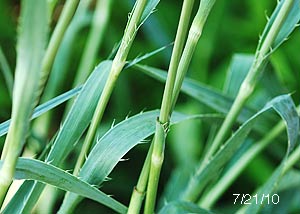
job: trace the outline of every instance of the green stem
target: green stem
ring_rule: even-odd
[[[197,45],[202,33],[203,28],[206,22],[208,16],[216,0],[202,0],[200,3],[199,8],[190,28],[186,44],[183,51],[182,56],[179,63],[178,68],[172,99],[172,109],[174,109],[177,100],[179,95],[184,78],[190,64],[193,55]]]
[[[41,95],[43,91],[54,61],[56,55],[64,35],[74,14],[79,3],[79,0],[67,0],[61,15],[52,35],[42,63],[42,71],[41,78],[39,84],[39,93],[38,98],[36,102],[38,103]]]
[[[140,211],[142,204],[146,191],[146,187],[147,185],[150,168],[152,151],[153,151],[153,142],[152,142],[147,154],[146,158],[144,162],[143,167],[138,180],[136,187],[134,187],[130,201],[130,203],[128,209],[128,214],[133,214],[140,213]]]
[[[165,140],[169,126],[169,119],[172,112],[171,110],[172,106],[172,96],[174,88],[176,77],[176,71],[177,71],[186,37],[187,32],[190,18],[194,2],[194,0],[185,0],[183,4],[177,31],[173,50],[169,68],[168,75],[164,91],[159,119],[157,122],[153,145],[153,151],[151,156],[151,160],[149,177],[146,200],[145,209],[145,213],[153,213],[154,211],[157,191],[160,174],[161,169],[164,157],[164,152]]]
[[[274,41],[281,28],[281,27],[293,4],[293,0],[286,0],[274,21],[274,22],[264,40],[260,49],[256,52],[256,56],[254,61],[249,71],[240,88],[237,96],[229,112],[226,117],[211,146],[208,151],[205,155],[202,162],[200,168],[204,167],[212,156],[223,142],[226,138],[241,110],[244,105],[252,93],[255,87],[259,77],[266,62],[272,47]]]
[[[77,86],[85,81],[92,69],[94,65],[95,59],[97,55],[97,51],[98,51],[103,41],[104,35],[110,14],[112,2],[114,2],[111,0],[98,0],[97,3],[92,23],[91,30],[84,49],[81,61],[79,65],[78,71],[73,86]]]
[[[107,23],[108,23],[108,19],[110,12],[110,8],[113,0],[98,0],[93,20],[92,27],[87,43],[85,47],[83,56],[79,66],[78,73],[75,79],[74,83],[74,87],[80,84],[85,81],[91,70],[96,57],[97,53],[102,42]],[[90,145],[84,144],[78,157],[74,170],[73,175],[77,175],[85,159],[86,155],[90,148]]]
[[[77,164],[78,171],[81,165],[82,166],[85,157],[91,147],[93,140],[94,140],[97,128],[102,118],[108,102],[117,80],[119,75],[123,68],[126,62],[126,59],[134,39],[138,29],[137,28],[139,22],[143,11],[145,7],[147,0],[137,0],[133,10],[133,13],[129,20],[123,36],[121,44],[115,57],[113,61],[111,70],[97,105],[94,115],[92,119],[91,124],[84,142],[83,145],[80,159]]]
[[[208,193],[204,195],[198,203],[201,207],[209,209],[212,207],[219,198],[225,191],[234,181],[251,161],[264,149],[278,137],[278,135],[284,131],[285,127],[285,125],[283,121],[282,121],[276,125],[265,137],[254,145],[227,171],[226,172],[218,182],[217,184],[213,186]]]

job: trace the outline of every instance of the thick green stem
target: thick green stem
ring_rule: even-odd
[[[281,28],[281,27],[293,4],[293,0],[286,0],[284,3],[275,20],[264,40],[259,50],[257,51],[255,59],[248,73],[239,90],[239,92],[232,106],[214,140],[211,146],[207,152],[204,157],[200,168],[203,168],[222,143],[223,143],[237,118],[242,108],[252,93],[256,85],[258,78],[261,73],[266,62],[274,41]]]
[[[119,75],[123,68],[126,62],[126,59],[134,39],[138,29],[137,28],[139,22],[143,11],[145,7],[147,0],[138,0],[133,10],[133,13],[129,20],[126,28],[124,34],[121,44],[115,57],[113,61],[109,76],[107,80],[102,93],[98,102],[94,115],[92,119],[91,124],[84,142],[80,156],[76,167],[77,172],[84,162],[84,158],[88,152],[90,148],[95,137],[96,131],[99,124],[102,118],[108,102],[117,80]]]
[[[151,156],[151,160],[149,177],[146,200],[145,209],[145,213],[153,213],[154,211],[157,191],[160,174],[161,169],[164,157],[164,152],[165,140],[169,126],[169,119],[172,112],[171,110],[172,106],[172,96],[174,88],[176,76],[176,73],[182,52],[185,41],[190,19],[191,14],[194,2],[194,0],[185,0],[183,4],[177,31],[173,50],[169,68],[168,75],[164,91],[159,119],[157,122],[155,135],[153,145],[153,151]]]
[[[201,36],[203,28],[206,22],[208,16],[216,0],[202,0],[200,3],[199,8],[190,28],[186,44],[183,51],[182,56],[179,63],[176,79],[172,97],[172,109],[174,109],[176,102],[180,92],[183,81],[189,66],[196,47]]]

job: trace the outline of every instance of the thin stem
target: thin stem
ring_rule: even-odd
[[[256,85],[259,76],[266,62],[269,51],[270,52],[272,45],[286,18],[293,4],[293,0],[286,0],[283,5],[277,16],[266,37],[262,44],[261,48],[257,51],[255,59],[249,71],[240,88],[237,96],[229,112],[226,117],[211,146],[208,151],[205,155],[202,162],[200,168],[204,167],[212,156],[223,142],[228,135],[229,131],[236,120],[242,108],[252,93]]]
[[[174,88],[176,76],[176,73],[182,52],[189,24],[189,22],[194,2],[193,0],[185,0],[183,4],[177,31],[173,50],[169,68],[168,75],[164,91],[161,108],[160,114],[159,118],[157,122],[153,145],[153,151],[151,156],[151,160],[149,178],[148,184],[146,201],[145,208],[145,213],[153,213],[154,211],[157,191],[160,173],[164,157],[164,152],[165,140],[169,126],[169,119],[172,112],[171,110],[172,106],[172,96]]]
[[[140,213],[140,211],[144,197],[145,196],[148,179],[150,169],[152,150],[153,152],[153,142],[152,142],[147,154],[146,158],[143,165],[142,170],[139,177],[137,184],[134,188],[131,198],[127,213],[129,214],[133,214]]]
[[[271,143],[274,142],[274,139],[285,130],[285,125],[283,121],[281,121],[261,140],[254,145],[232,166],[231,167],[222,177],[218,182],[218,183],[211,188],[209,192],[202,197],[198,202],[199,206],[203,207],[204,208],[211,208],[219,198],[225,191],[234,181],[251,161],[264,149]]]
[[[157,190],[159,179],[161,169],[164,157],[164,152],[165,140],[167,132],[166,131],[164,125],[157,121],[156,124],[156,130],[154,138],[153,149],[153,151],[151,155],[151,159],[149,177],[147,191],[146,196],[145,209],[144,213],[149,214],[154,213],[154,210],[156,202],[156,198]]]
[[[79,65],[78,71],[73,86],[77,86],[85,81],[92,69],[97,55],[97,52],[102,44],[110,14],[111,10],[111,7],[113,0],[98,0],[94,14],[90,32],[83,53],[81,61]]]
[[[39,93],[38,98],[36,102],[38,103],[41,95],[43,91],[54,61],[56,55],[59,47],[62,41],[64,35],[71,21],[74,14],[79,3],[79,0],[67,0],[61,15],[52,35],[42,63],[42,71],[41,78],[39,84]]]
[[[91,30],[87,43],[85,47],[83,56],[79,66],[78,73],[75,79],[74,83],[74,87],[84,82],[93,66],[93,64],[97,54],[96,54],[102,42],[108,19],[110,12],[110,8],[113,0],[99,0],[96,7]],[[76,175],[78,174],[81,167],[84,162],[86,155],[90,148],[90,145],[84,144],[78,157],[74,170],[73,174]]]
[[[102,118],[108,102],[117,80],[120,73],[126,63],[126,59],[134,39],[138,29],[137,28],[139,22],[143,11],[146,4],[147,0],[137,0],[133,10],[133,13],[129,20],[123,36],[121,44],[115,57],[113,61],[111,70],[97,105],[94,115],[92,119],[91,124],[84,142],[83,145],[81,155],[81,160],[78,161],[77,168],[83,164],[84,158],[88,152],[90,148],[95,137],[97,127],[100,122]]]
[[[190,64],[193,55],[199,40],[202,34],[202,31],[205,24],[208,16],[216,0],[202,0],[200,3],[199,8],[190,28],[186,44],[181,58],[179,64],[176,79],[172,97],[172,110],[173,110],[177,101],[181,88],[184,78]]]

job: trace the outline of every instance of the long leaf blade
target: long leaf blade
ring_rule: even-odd
[[[197,205],[190,202],[179,201],[175,201],[165,205],[159,212],[158,214],[184,214],[189,213],[208,214],[212,214],[214,213],[204,209],[203,209],[198,206]]]
[[[110,130],[99,140],[90,153],[79,174],[82,180],[94,185],[100,185],[110,173],[124,155],[141,141],[151,135],[155,133],[155,123],[156,119],[159,115],[159,110],[155,110],[136,115],[119,123]],[[189,116],[175,112],[171,119],[171,125],[188,119],[197,118],[210,118],[219,117],[216,115],[203,115]],[[68,210],[72,207],[74,207],[74,203],[78,203],[78,196],[74,194],[71,194],[66,197],[60,210]]]
[[[31,118],[31,120],[32,120],[49,111],[68,100],[75,96],[81,91],[82,87],[83,86],[79,86],[79,87],[72,89],[52,99],[47,102],[42,104],[35,108],[35,109]],[[8,130],[8,128],[11,122],[11,120],[8,120],[0,124],[0,137],[6,134]]]
[[[182,193],[181,198],[187,200],[196,200],[198,195],[194,190],[202,190],[205,186],[213,177],[217,175],[222,166],[230,159],[239,147],[255,124],[260,117],[267,111],[272,108],[277,111],[280,115],[285,121],[287,125],[287,130],[289,139],[286,157],[296,143],[299,127],[299,121],[297,112],[294,103],[289,95],[283,95],[275,98],[271,101],[261,110],[244,123],[232,136],[218,152],[203,170],[197,171],[195,173],[191,178],[186,190]],[[279,179],[276,175],[274,180]]]
[[[19,180],[20,179],[33,180],[42,182],[48,184],[52,185],[63,190],[73,192],[96,201],[111,208],[116,211],[120,213],[125,213],[127,208],[123,205],[99,190],[87,183],[81,180],[67,172],[60,169],[54,166],[37,160],[24,158],[19,158],[16,169],[15,179]],[[2,161],[0,161],[0,166],[2,165]]]

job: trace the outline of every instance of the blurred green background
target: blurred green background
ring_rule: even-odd
[[[222,91],[230,61],[235,53],[243,53],[254,54],[259,36],[262,32],[268,16],[276,5],[276,1],[272,0],[259,1],[247,0],[242,1],[236,0],[229,1],[219,0],[214,7],[203,32],[203,36],[198,45],[187,76]],[[160,107],[163,90],[163,84],[133,69],[128,69],[121,74],[105,115],[103,126],[108,128],[114,119],[118,122],[124,119],[128,115],[133,115],[143,110],[155,109]],[[205,142],[209,138],[210,128],[208,124],[195,121],[190,121],[171,129],[166,150],[165,161],[161,176],[160,193],[162,192],[174,167],[180,164],[188,165],[199,158]],[[134,43],[129,55],[130,60],[173,42],[179,17],[182,1],[174,0],[161,0],[157,10],[141,28]],[[279,93],[292,93],[296,104],[299,104],[300,86],[300,63],[299,54],[300,42],[299,38],[300,34],[298,27],[287,42],[280,47],[271,58],[270,75],[276,79],[279,85],[268,85],[271,89]],[[110,176],[112,180],[105,182],[102,189],[106,192],[113,195],[123,203],[128,204],[131,191],[136,182],[147,151],[148,145],[140,145],[124,157],[130,159],[120,163]],[[232,193],[251,193],[258,184],[262,184],[275,167],[279,160],[274,151],[270,147],[267,152],[255,159],[243,174],[224,196],[218,206],[228,206],[230,210],[232,206]],[[0,0],[0,44],[12,70],[15,68],[16,54],[17,26],[20,9],[20,2],[15,0]],[[121,38],[134,0],[114,0],[108,26],[104,38],[103,43],[97,54],[97,59],[95,65],[109,56],[113,48]],[[76,40],[72,43],[70,59],[66,64],[66,74],[63,78],[61,87],[56,89],[56,95],[60,94],[70,89],[75,76],[90,27],[86,26],[81,29],[76,36]],[[11,108],[11,99],[2,74],[0,72],[0,123],[10,118]],[[176,109],[181,112],[192,113],[201,113],[212,112],[214,111],[184,95],[181,95]],[[144,61],[142,63],[167,70],[170,57],[171,47]],[[65,105],[61,105],[54,110],[47,142],[57,130],[61,122]],[[107,213],[111,212],[96,203],[86,199],[77,210],[77,214],[87,210],[92,213]],[[51,31],[55,25],[65,1],[58,1],[51,24]],[[64,167],[71,168],[76,156],[76,151],[70,157]],[[1,136],[0,145],[2,146],[5,138]],[[95,0],[90,8],[91,13],[94,9]],[[199,2],[195,0],[195,13]],[[177,142],[187,142],[183,146]],[[58,193],[60,199],[62,196],[62,191]],[[59,202],[55,202],[55,206],[59,206]],[[182,152],[183,148],[187,152]]]

